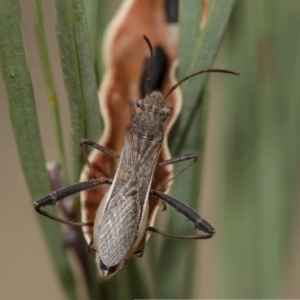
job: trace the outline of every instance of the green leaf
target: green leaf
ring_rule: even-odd
[[[179,4],[180,33],[179,54],[180,59],[179,74],[178,78],[181,79],[188,75],[190,75],[189,71],[191,63],[193,59],[194,53],[193,49],[195,49],[197,42],[199,38],[200,30],[200,26],[202,7],[202,1],[193,0],[191,1],[186,1],[183,7],[183,3]]]
[[[83,100],[83,93],[81,84],[80,71],[78,63],[77,51],[75,45],[75,38],[73,24],[73,12],[71,0],[67,0],[63,1],[59,0],[55,0],[56,8],[56,26],[63,72],[65,84],[68,96],[70,110],[71,124],[72,148],[73,181],[74,182],[78,181],[79,176],[81,172],[83,161],[82,154],[79,145],[80,141],[84,138],[86,133],[85,122],[85,110]]]
[[[113,4],[109,1],[87,0],[83,0],[85,8],[90,38],[93,56],[94,62],[97,77],[97,81],[99,84],[103,75],[104,69],[102,55],[102,47],[104,35],[107,25],[111,17],[111,7]]]
[[[99,107],[95,71],[93,63],[93,57],[90,44],[89,34],[85,12],[85,9],[82,0],[72,0],[74,21],[75,45],[77,52],[77,59],[79,67],[81,86],[83,95],[83,99],[85,111],[85,117],[86,137],[94,141],[98,141],[102,130],[101,120]]]
[[[174,183],[171,192],[176,198],[186,203],[197,210],[199,195],[199,188],[201,180],[201,173],[205,139],[205,129],[208,104],[204,92],[207,75],[200,75],[200,76],[189,80],[181,86],[183,97],[183,104],[182,111],[177,122],[174,127],[170,139],[170,148],[173,156],[194,152],[199,153],[199,160],[197,164],[180,176],[180,184]],[[234,6],[235,0],[229,1],[216,0],[209,2],[210,6],[207,22],[204,28],[200,32],[199,5],[199,1],[190,1],[180,6],[180,60],[179,69],[180,79],[195,72],[210,68],[215,58],[219,48],[231,13]],[[160,269],[158,279],[158,281],[165,283],[159,290],[160,297],[191,297],[193,292],[193,286],[194,262],[195,244],[189,245],[168,239],[164,243],[159,262]],[[179,216],[173,212],[170,217],[169,228],[178,234],[184,234],[186,231],[186,223],[178,221]]]
[[[71,115],[72,141],[74,183],[77,182],[83,166],[83,160],[81,151],[78,143],[84,138],[88,138],[97,142],[102,128],[101,123],[97,92],[97,86],[91,48],[89,39],[89,35],[85,13],[85,9],[82,0],[68,0],[64,1],[56,0],[57,29],[57,33],[59,44],[65,84],[67,90]],[[96,270],[94,263],[89,260],[89,265],[91,274],[88,289],[91,298],[98,298],[100,292]]]
[[[186,19],[181,19],[180,23],[186,31],[181,31],[180,38],[180,62],[179,69],[180,79],[195,72],[206,69],[211,67],[221,43],[226,27],[230,15],[234,6],[235,0],[221,1],[223,0],[214,0],[209,2],[210,8],[206,26],[197,34],[193,31],[193,37],[189,37],[189,28],[200,27],[200,20],[196,20],[197,14],[193,13],[195,7],[191,3],[187,6],[186,4],[180,6],[180,15]],[[199,105],[199,95],[202,93],[207,75],[199,75],[199,77],[192,78],[181,85],[183,97],[183,107],[179,118],[173,131],[177,135],[173,134],[170,142],[170,146],[174,155],[178,155],[181,151],[182,154],[186,148],[189,151],[197,151],[199,144],[192,138],[197,135],[197,125],[191,126],[191,119],[194,115],[195,108]],[[187,39],[187,46],[194,44],[194,48],[184,47]],[[196,128],[196,132],[192,133],[190,128]],[[181,69],[181,61],[184,61],[183,69]],[[189,65],[185,65],[188,60]],[[192,50],[192,56],[189,54]],[[199,1],[193,0],[194,3]],[[184,145],[184,149],[180,147]],[[183,11],[188,10],[187,13]],[[192,42],[194,40],[197,42]]]
[[[0,0],[0,56],[3,76],[5,83],[7,95],[9,103],[10,114],[22,166],[29,189],[34,200],[50,192],[50,184],[45,162],[40,136],[32,86],[30,74],[27,64],[24,46],[18,2],[15,0],[8,1]],[[52,255],[55,267],[62,284],[69,298],[74,300],[74,283],[72,275],[65,251],[63,249],[57,241],[62,239],[61,230],[58,224],[53,225],[51,221],[51,228],[48,227],[49,221],[39,217],[48,244],[49,250]]]
[[[298,1],[257,1],[237,1],[236,9],[231,20],[225,46],[223,58],[242,73],[238,86],[231,81],[224,90],[224,96],[229,101],[220,104],[224,119],[220,128],[222,139],[221,147],[227,151],[222,155],[224,162],[219,169],[223,177],[223,204],[221,238],[216,257],[222,253],[222,260],[215,262],[222,270],[219,285],[223,298],[290,298],[297,297],[298,289],[291,291],[290,282],[295,279],[289,268],[290,263],[299,269],[298,255],[291,257],[293,251],[297,252],[297,240],[292,232],[298,232],[299,206],[299,161],[300,145],[299,134],[300,122],[299,79],[300,61],[299,57],[300,41],[296,38],[300,22]],[[211,296],[218,298],[220,294]]]
[[[89,34],[91,45],[92,52],[93,56],[93,60],[96,67],[96,62],[97,52],[101,50],[99,48],[98,50],[98,46],[99,32],[98,34],[99,28],[99,18],[100,20],[99,11],[100,1],[90,0],[83,0],[83,5],[84,3],[86,17],[88,25]],[[107,0],[103,2],[107,3]]]
[[[63,143],[62,136],[62,132],[61,123],[59,115],[59,109],[58,105],[56,89],[55,90],[53,75],[49,55],[44,27],[44,21],[41,0],[32,0],[34,10],[35,26],[37,37],[39,49],[45,82],[47,88],[48,100],[51,110],[52,119],[54,130],[54,135],[56,146],[56,158],[61,167],[62,172],[64,181],[65,185],[68,183],[67,168]]]
[[[88,138],[94,140],[98,140],[102,126],[101,123],[97,92],[97,87],[92,55],[84,7],[82,0],[70,0],[62,1],[56,0],[57,29],[57,33],[60,49],[65,85],[67,90],[71,115],[72,141],[73,162],[74,174],[74,182],[78,180],[83,163],[79,142],[84,138]]]

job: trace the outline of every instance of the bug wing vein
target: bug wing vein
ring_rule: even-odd
[[[161,146],[161,143],[142,138],[132,133],[128,133],[126,139],[117,174],[111,195],[111,199],[108,204],[99,225],[99,231],[98,246],[102,263],[109,267],[118,265],[131,251],[137,239],[138,234],[145,234],[139,232],[143,220],[148,217],[148,195]]]

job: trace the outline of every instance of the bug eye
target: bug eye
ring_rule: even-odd
[[[136,106],[142,109],[143,107],[143,100],[142,99],[138,99],[136,102]]]

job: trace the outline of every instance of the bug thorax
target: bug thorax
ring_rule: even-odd
[[[165,121],[166,119],[170,114],[170,108],[165,105],[165,100],[163,96],[160,92],[156,91],[153,91],[150,95],[146,95],[144,99],[139,99],[136,104],[141,110],[150,115],[156,116],[157,120]]]
[[[130,131],[146,138],[158,140],[163,140],[163,124],[171,112],[171,109],[165,105],[165,100],[160,92],[154,91],[150,95],[146,95],[144,99],[137,100],[136,104],[142,111],[138,114],[135,117],[132,125]]]

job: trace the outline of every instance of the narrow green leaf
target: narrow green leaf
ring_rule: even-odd
[[[107,25],[111,17],[110,9],[113,4],[109,1],[87,0],[83,0],[85,8],[87,19],[92,50],[97,79],[98,84],[100,83],[103,75],[104,69],[103,61],[102,56],[102,47],[104,35]]]
[[[93,57],[90,44],[88,27],[85,13],[85,9],[82,0],[72,0],[73,10],[74,29],[75,39],[75,44],[77,51],[77,58],[79,67],[79,71],[85,109],[85,119],[86,137],[94,141],[98,141],[102,128],[97,91],[97,86],[95,73],[95,69],[93,63]]]
[[[218,50],[224,34],[229,17],[234,6],[235,0],[221,1],[223,0],[214,0],[210,2],[210,8],[206,26],[199,33],[195,45],[192,50],[193,54],[189,62],[189,66],[184,65],[183,71],[181,71],[181,62],[179,66],[179,71],[180,77],[183,77],[203,69],[207,69],[211,67]],[[190,126],[191,118],[193,115],[202,90],[204,86],[206,75],[198,75],[200,76],[189,80],[181,86],[183,97],[183,107],[179,118],[173,131],[177,135],[173,134],[170,142],[170,146],[174,155],[178,155],[178,153],[183,152],[183,146],[190,151],[197,151],[199,146],[199,142],[194,141]],[[188,46],[191,44],[189,36],[189,28],[193,28],[196,26],[200,26],[200,21],[196,22],[195,18],[189,18],[189,13],[180,13],[180,16],[186,16],[186,20],[181,20],[180,23],[184,23],[183,28],[186,28],[187,32],[181,31],[180,38],[180,49],[186,49],[179,52],[183,57],[180,61],[191,55],[184,53],[186,52],[192,52],[190,48],[184,47],[186,38]],[[185,10],[186,6],[180,5],[180,11]],[[192,141],[193,147],[185,141]],[[186,8],[190,10],[194,7],[190,5]],[[185,74],[182,72],[188,72]]]
[[[221,128],[223,137],[224,161],[220,169],[224,182],[224,205],[222,231],[219,250],[224,256],[217,264],[222,270],[220,278],[220,289],[224,298],[285,298],[292,297],[288,287],[293,277],[288,272],[290,263],[296,266],[299,260],[291,259],[291,254],[297,246],[292,232],[298,232],[296,221],[299,217],[299,136],[300,120],[299,115],[300,107],[299,96],[300,90],[298,82],[300,66],[299,52],[300,42],[295,37],[300,26],[299,9],[299,2],[295,1],[237,1],[237,6],[230,23],[226,44],[224,59],[239,68],[242,74],[238,86],[231,83],[227,85],[224,95],[228,100],[220,109],[225,113]]]
[[[67,168],[64,149],[62,138],[62,131],[60,119],[59,114],[59,109],[57,99],[56,88],[55,90],[53,75],[49,55],[44,27],[44,23],[42,7],[40,0],[32,0],[34,11],[35,22],[35,26],[37,37],[44,77],[47,89],[48,96],[48,100],[50,105],[53,125],[54,129],[54,135],[56,146],[57,160],[61,167],[63,178],[65,183],[68,183]]]
[[[103,53],[103,43],[105,32],[106,29],[108,24],[112,17],[112,3],[108,1],[100,1],[99,8],[98,29],[99,27],[98,34],[98,41],[96,55],[98,56],[97,59],[96,64],[97,62],[97,67],[98,83],[101,80],[104,72],[104,65],[102,53]]]
[[[83,166],[83,160],[81,151],[79,146],[79,142],[86,137],[97,141],[101,129],[100,114],[98,105],[97,88],[90,44],[87,25],[84,8],[82,0],[67,0],[65,1],[55,0],[57,20],[57,33],[59,44],[65,83],[68,95],[71,115],[72,139],[73,164],[74,182],[77,182]],[[90,298],[98,298],[99,292],[99,284],[94,264],[89,259],[89,265],[91,274],[88,289]]]
[[[50,191],[49,179],[47,174],[45,162],[40,136],[30,74],[28,69],[20,24],[19,8],[16,0],[9,2],[2,0],[0,9],[1,17],[0,47],[2,71],[6,86],[6,90],[9,102],[10,112],[22,164],[31,193],[35,197],[39,197]]]
[[[175,182],[172,189],[172,194],[180,200],[197,210],[201,178],[201,171],[205,138],[205,129],[207,110],[207,100],[204,96],[204,89],[206,81],[206,76],[200,76],[189,80],[182,85],[183,103],[182,111],[178,121],[175,125],[170,140],[170,146],[173,156],[181,154],[195,152],[199,154],[199,160],[197,164],[180,176],[180,185]],[[181,27],[180,36],[180,62],[179,69],[180,79],[197,71],[210,68],[213,62],[221,43],[227,24],[230,15],[235,2],[234,0],[230,1],[215,0],[210,2],[210,8],[206,25],[201,31],[199,30],[200,24],[199,14],[193,10],[200,10],[199,3],[196,1],[189,1],[189,5],[180,5],[180,23]],[[169,239],[164,242],[159,264],[160,268],[158,280],[165,283],[159,290],[160,297],[191,297],[192,293],[193,281],[189,278],[193,277],[194,271],[194,264],[193,255],[195,252],[195,244],[189,245],[189,249],[185,244]],[[169,227],[178,234],[186,232],[186,223],[178,220],[179,216],[174,213],[170,216]]]
[[[83,95],[81,83],[80,72],[75,42],[73,23],[73,18],[71,0],[67,0],[63,1],[59,0],[55,0],[56,10],[56,26],[62,64],[64,79],[69,101],[71,122],[72,150],[73,180],[74,182],[78,181],[83,163],[83,159],[79,145],[80,140],[85,137],[85,112],[83,100]]]
[[[202,1],[196,0],[191,0],[193,1],[179,2],[180,35],[179,52],[180,61],[179,74],[178,78],[181,79],[190,74],[189,71],[191,62],[193,59],[194,53],[193,49],[195,49],[200,33],[200,26],[202,7]]]
[[[7,0],[0,0],[0,56],[3,76],[5,83],[7,95],[9,103],[10,115],[14,131],[21,162],[25,177],[33,199],[36,199],[50,192],[50,183],[46,168],[38,124],[31,79],[27,64],[22,32],[20,24],[20,14],[17,0],[6,1]],[[44,231],[50,252],[55,259],[53,261],[64,288],[69,298],[75,299],[73,278],[69,266],[66,254],[64,250],[57,241],[62,238],[61,231],[59,225],[51,226],[51,231],[47,226],[49,221],[42,218],[38,218]]]
[[[89,34],[92,52],[93,58],[93,60],[96,68],[96,62],[97,52],[101,50],[99,48],[98,50],[99,28],[99,11],[100,1],[94,0],[83,0],[83,5],[84,3],[86,17],[88,25]],[[107,0],[103,2],[107,3]]]

